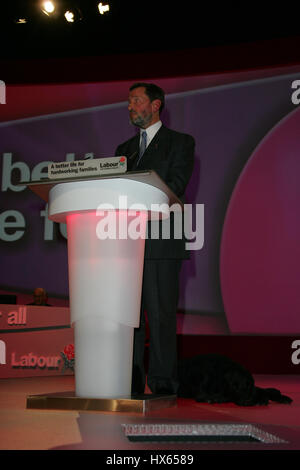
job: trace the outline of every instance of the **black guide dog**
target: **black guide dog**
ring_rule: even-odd
[[[176,396],[186,398],[194,398],[197,402],[208,403],[226,403],[231,402],[241,406],[267,405],[271,401],[286,404],[292,403],[292,399],[287,396],[282,395],[280,391],[274,388],[262,388],[255,386],[254,379],[250,372],[242,365],[225,356],[217,354],[204,354],[188,358],[183,359],[179,361],[178,369],[179,389]]]

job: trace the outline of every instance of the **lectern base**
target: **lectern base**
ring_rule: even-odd
[[[27,409],[34,409],[57,410],[93,411],[126,412],[140,413],[144,414],[150,411],[177,406],[177,402],[176,395],[153,395],[149,394],[132,396],[127,398],[113,399],[85,398],[75,396],[75,392],[62,392],[46,395],[32,395],[27,397]]]

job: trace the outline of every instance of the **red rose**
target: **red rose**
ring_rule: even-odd
[[[63,351],[66,356],[68,360],[70,360],[74,359],[75,355],[74,349],[74,345],[72,344],[67,345],[64,349],[64,351]]]

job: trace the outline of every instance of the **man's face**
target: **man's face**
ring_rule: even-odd
[[[128,107],[130,119],[131,123],[136,126],[142,128],[146,128],[154,123],[159,120],[159,112],[160,100],[153,100],[152,103],[147,95],[146,95],[144,87],[140,87],[132,90],[129,94]]]
[[[34,292],[34,304],[37,305],[43,305],[45,303],[46,299],[45,293],[42,289],[37,288]]]

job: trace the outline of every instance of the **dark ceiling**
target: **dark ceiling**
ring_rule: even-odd
[[[0,23],[1,59],[44,58],[90,56],[141,52],[165,51],[234,44],[241,44],[255,41],[300,36],[300,2],[287,2],[283,7],[282,2],[265,5],[261,2],[206,2],[186,0],[173,2],[166,0],[157,1],[113,0],[104,3],[110,3],[110,13],[100,16],[97,10],[98,0],[76,0],[72,1],[60,0],[61,5],[73,4],[81,10],[82,20],[75,24],[68,24],[62,16],[51,18],[41,13],[38,0],[1,0]],[[27,24],[17,24],[13,21],[18,17],[28,19]]]

